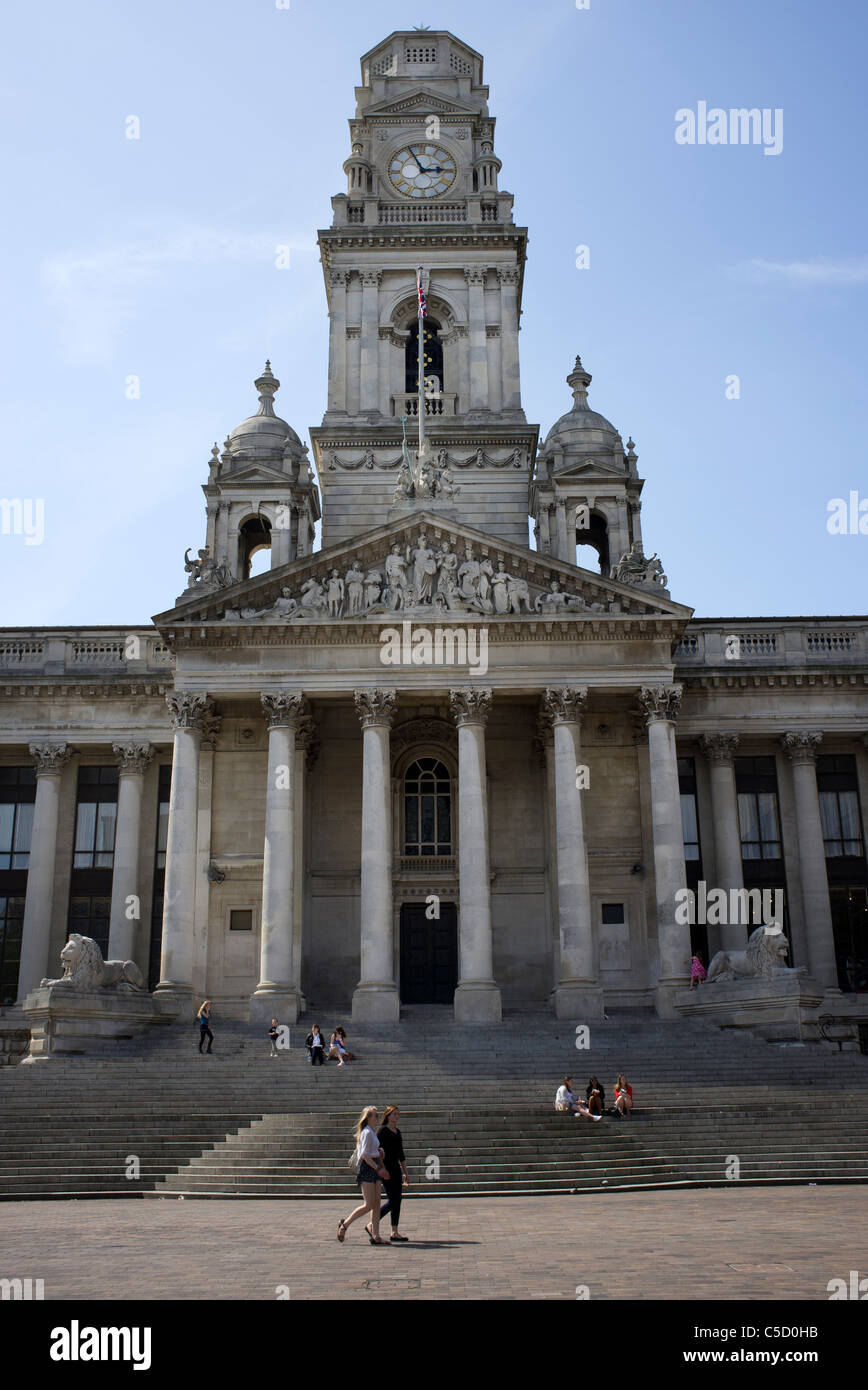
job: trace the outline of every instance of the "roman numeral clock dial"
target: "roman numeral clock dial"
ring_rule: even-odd
[[[438,144],[413,142],[400,150],[390,160],[389,175],[392,185],[399,193],[412,198],[433,198],[445,193],[455,181],[457,170],[454,158]]]

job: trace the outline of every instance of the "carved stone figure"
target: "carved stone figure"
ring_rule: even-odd
[[[508,589],[510,577],[501,564],[492,579],[492,591],[495,611],[499,613],[507,613],[509,606],[509,594]]]
[[[379,603],[382,585],[382,575],[377,569],[370,569],[365,576],[364,583],[364,605],[367,610]]]
[[[226,587],[236,582],[227,565],[223,564],[217,565],[206,548],[199,548],[196,559],[190,559],[189,548],[185,552],[185,570],[190,576],[187,586],[188,590],[197,588]]]
[[[476,451],[474,458],[474,463],[477,468],[485,468],[485,457],[483,449],[480,446]]]
[[[633,541],[630,551],[624,554],[612,570],[612,578],[618,582],[636,585],[655,584],[665,588],[667,583],[667,578],[663,571],[662,563],[656,553],[650,557],[645,557],[640,541]]]
[[[465,561],[460,567],[457,575],[460,595],[465,599],[472,600],[478,598],[480,574],[480,562],[473,558],[472,547],[468,544],[465,551],[466,557]]]
[[[442,500],[448,501],[453,500],[459,490],[455,487],[451,470],[448,466],[444,466],[441,470],[437,478],[437,496]]]
[[[280,594],[274,603],[272,611],[275,616],[279,618],[287,618],[299,608],[297,602],[291,595],[291,590],[285,587],[281,589]]]
[[[434,578],[437,572],[437,565],[434,551],[427,544],[427,534],[423,531],[420,535],[417,547],[411,552],[414,563],[413,576],[413,583],[417,593],[419,603],[429,603],[432,599]]]
[[[144,980],[138,966],[132,961],[105,961],[98,943],[89,937],[73,932],[59,954],[63,967],[63,975],[58,979],[42,979],[40,987],[61,986],[80,991],[100,989],[131,990],[144,990]]]
[[[407,561],[402,552],[399,544],[395,543],[392,547],[390,553],[385,562],[385,570],[388,589],[388,602],[391,610],[396,611],[403,603],[403,596],[407,581],[406,574],[406,567]]]
[[[527,580],[514,576],[510,576],[507,588],[509,611],[517,614],[521,612],[521,605],[524,604],[526,613],[532,612]]]
[[[494,571],[492,563],[487,557],[480,562],[478,584],[478,596],[486,612],[492,610],[492,583]]]
[[[316,578],[310,578],[302,585],[299,612],[306,616],[310,616],[323,613],[326,607],[326,598],[323,586]]]
[[[706,983],[724,982],[747,977],[769,978],[779,969],[783,968],[789,949],[789,943],[781,928],[759,926],[751,934],[745,951],[717,951],[709,966]]]
[[[327,581],[327,600],[329,616],[337,618],[341,616],[345,591],[344,581],[337,570],[333,568]]]
[[[551,580],[549,587],[549,592],[538,595],[534,605],[538,614],[544,611],[556,611],[566,608],[568,604],[568,597],[561,589],[559,581]]]
[[[414,498],[415,490],[412,475],[409,467],[405,460],[401,466],[394,490],[393,503],[399,503],[405,500]]]
[[[345,576],[349,615],[357,615],[363,611],[364,603],[364,581],[365,577],[363,571],[352,563]]]
[[[449,548],[448,543],[443,543],[438,559],[438,579],[437,590],[442,595],[450,609],[460,606],[457,582],[458,556]]]

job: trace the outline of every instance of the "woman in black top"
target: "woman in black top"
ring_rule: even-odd
[[[592,1076],[586,1089],[586,1094],[588,1109],[592,1115],[602,1115],[604,1110],[605,1098],[604,1088],[599,1082],[596,1076]]]
[[[376,1134],[383,1152],[383,1163],[389,1174],[388,1180],[382,1180],[387,1199],[380,1212],[380,1221],[389,1213],[391,1220],[391,1241],[406,1243],[407,1238],[399,1234],[399,1218],[401,1206],[403,1184],[409,1185],[401,1133],[398,1127],[399,1112],[396,1106],[388,1105],[383,1114],[383,1124]]]

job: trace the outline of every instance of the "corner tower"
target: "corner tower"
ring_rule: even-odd
[[[527,424],[521,402],[518,338],[527,231],[513,223],[512,195],[498,189],[500,172],[480,55],[447,31],[398,30],[363,56],[345,169],[348,190],[334,197],[332,226],[318,235],[330,315],[328,406],[321,426],[310,430],[323,500],[323,547],[329,547],[422,506],[514,542],[527,544],[527,497],[539,429]],[[425,402],[425,429],[430,451],[430,487],[425,497],[408,498],[400,485],[403,430],[413,451],[418,430],[418,344],[416,270],[423,268],[427,299],[424,348],[429,393]]]

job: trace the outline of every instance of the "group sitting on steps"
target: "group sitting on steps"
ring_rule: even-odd
[[[573,1091],[573,1080],[571,1076],[566,1076],[557,1091],[554,1104],[556,1111],[570,1113],[576,1118],[583,1117],[592,1121],[598,1121],[602,1119],[605,1109],[605,1089],[595,1076],[591,1077],[586,1088],[586,1099],[584,1103],[578,1099]],[[610,1109],[609,1113],[617,1118],[630,1117],[633,1105],[633,1090],[624,1074],[619,1074],[614,1087],[615,1104]]]

